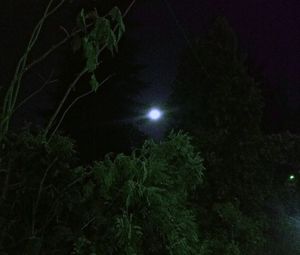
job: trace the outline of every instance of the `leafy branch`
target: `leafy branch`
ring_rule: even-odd
[[[87,13],[83,10],[79,13],[77,20],[78,26],[83,33],[79,46],[83,51],[85,59],[85,66],[83,69],[69,86],[47,126],[44,133],[45,137],[48,135],[65,103],[71,92],[81,78],[86,74],[90,74],[90,84],[92,92],[96,92],[98,89],[106,80],[100,84],[96,77],[95,72],[99,65],[99,55],[107,48],[113,55],[118,49],[118,44],[125,30],[122,12],[115,6],[108,14],[103,17],[98,16],[97,12],[94,11]],[[85,96],[91,94],[90,90],[74,100],[63,114],[56,127],[50,136],[50,139],[57,130],[69,109],[80,99]],[[92,28],[87,27],[92,17],[94,24]],[[125,13],[127,13],[127,9]]]
[[[82,32],[94,27],[91,32],[84,36],[82,44],[85,44],[84,49],[87,62],[88,72],[92,74],[90,83],[95,91],[99,88],[99,83],[93,73],[98,65],[97,59],[102,51],[107,48],[113,53],[113,51],[117,51],[117,44],[125,30],[123,19],[128,13],[136,1],[137,0],[133,0],[126,10],[125,9],[123,16],[117,7],[113,8],[105,17],[94,17],[89,12],[86,16],[82,10],[79,21],[84,21],[85,29],[80,28],[71,33],[66,33],[66,37],[54,45],[43,54],[32,62],[28,64],[28,57],[36,43],[38,39],[43,26],[46,20],[60,8],[67,0],[60,0],[53,8],[54,0],[50,0],[46,8],[42,17],[34,29],[25,52],[18,62],[13,78],[7,91],[4,100],[2,111],[0,115],[0,143],[3,141],[8,131],[11,118],[14,113],[17,109],[40,91],[41,91],[44,86],[24,100],[18,105],[16,106],[22,79],[25,73],[29,71],[34,66],[41,62],[72,38],[79,36]],[[95,44],[95,40],[100,39],[99,36],[102,36],[103,42],[98,41],[98,44]],[[95,56],[92,56],[91,52],[95,52]],[[46,127],[45,135],[49,131]],[[112,24],[110,23],[114,23],[113,29],[111,28]],[[69,88],[66,93],[68,97]],[[107,32],[102,35],[101,32]],[[73,82],[70,86],[74,86]],[[91,23],[91,16],[93,18]]]

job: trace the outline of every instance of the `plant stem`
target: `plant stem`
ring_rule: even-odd
[[[56,6],[51,9],[51,7],[53,4],[54,0],[50,0],[46,7],[42,17],[38,23],[35,27],[30,38],[29,42],[24,54],[20,59],[18,63],[12,80],[5,96],[4,101],[2,113],[2,118],[0,121],[0,142],[2,142],[8,131],[11,118],[14,112],[16,103],[19,93],[22,79],[24,74],[26,70],[26,65],[28,57],[32,49],[36,43],[39,37],[42,28],[47,18],[54,13],[64,4],[66,0],[61,0]]]
[[[47,135],[57,117],[67,98],[77,83],[81,78],[82,76],[88,72],[89,71],[85,68],[78,74],[72,83],[71,83],[59,104],[49,122],[45,130],[44,135],[44,136],[48,136]]]
[[[62,122],[68,112],[73,106],[73,105],[81,99],[95,92],[93,91],[95,90],[91,90],[75,98],[73,101],[67,108],[64,112],[63,114],[51,135],[49,139],[51,139],[55,133],[56,133]],[[106,82],[113,76],[111,75],[108,76],[108,77],[103,80],[99,86],[103,85]]]
[[[38,192],[36,202],[32,211],[32,234],[34,237],[35,233],[35,229],[36,215],[38,208],[41,197],[42,192],[44,183],[45,183],[46,178],[50,170],[54,165],[57,161],[57,158],[55,158],[47,168],[40,183]]]

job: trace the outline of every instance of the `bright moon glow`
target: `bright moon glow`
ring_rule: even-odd
[[[158,109],[154,108],[150,110],[148,114],[148,118],[150,118],[152,120],[157,120],[161,118],[162,112]]]
[[[290,180],[294,180],[295,178],[295,176],[294,175],[290,175],[289,178]]]

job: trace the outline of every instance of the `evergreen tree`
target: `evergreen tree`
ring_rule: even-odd
[[[262,98],[255,82],[253,78],[248,75],[247,68],[243,65],[243,61],[240,57],[236,36],[225,20],[219,18],[214,25],[207,37],[203,40],[196,42],[192,50],[185,53],[179,66],[172,99],[172,103],[179,109],[177,119],[181,127],[195,134],[199,134],[203,132],[213,133],[215,137],[220,135],[220,142],[231,136],[235,136],[240,138],[247,137],[259,134],[262,104]]]
[[[261,94],[257,83],[249,74],[239,51],[236,36],[224,18],[218,18],[206,37],[195,43],[191,52],[187,52],[183,57],[178,69],[178,73],[171,99],[171,107],[179,109],[176,113],[177,126],[189,132],[195,137],[197,146],[204,152],[206,171],[204,186],[198,192],[195,199],[199,206],[199,221],[204,233],[203,238],[207,239],[207,254],[259,254],[265,241],[266,219],[263,208],[264,200],[269,196],[270,188],[268,174],[260,163],[260,153],[258,149],[264,140],[260,130],[263,102]]]

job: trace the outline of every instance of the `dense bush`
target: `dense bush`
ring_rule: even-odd
[[[19,135],[14,135],[10,136],[5,144],[5,148],[1,152],[1,202],[0,207],[1,223],[1,250],[9,254],[19,254],[20,251],[24,251],[24,254],[39,254],[39,250],[52,250],[54,254],[64,254],[56,252],[56,250],[65,250],[65,243],[72,243],[75,237],[75,230],[72,226],[72,212],[79,202],[80,191],[76,185],[76,169],[72,167],[74,154],[72,141],[64,137],[57,136],[50,142],[45,141],[42,135],[33,135],[28,132],[25,132]]]
[[[183,134],[171,134],[167,141],[158,144],[148,140],[141,149],[135,151],[129,156],[121,154],[113,158],[109,156],[103,161],[97,162],[89,167],[75,167],[75,156],[72,143],[69,139],[57,135],[49,142],[45,141],[41,135],[32,135],[28,131],[19,135],[10,136],[1,155],[1,174],[2,197],[0,207],[1,250],[2,254],[38,254],[107,254],[199,254],[200,243],[193,208],[190,202],[191,193],[201,183],[203,170],[202,161],[191,145],[189,137]]]

